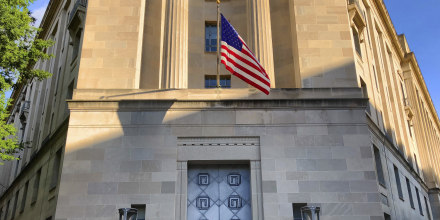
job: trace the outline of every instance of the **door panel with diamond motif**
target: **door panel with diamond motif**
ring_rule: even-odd
[[[201,165],[199,166],[190,166],[188,172],[188,183],[187,220],[252,220],[251,206],[250,183],[250,174],[248,165]]]

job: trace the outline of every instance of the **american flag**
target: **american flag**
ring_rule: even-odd
[[[225,18],[222,13],[221,16],[221,63],[223,63],[228,71],[229,71],[234,75],[268,95],[270,90],[270,81],[269,77],[264,69],[260,64],[243,40],[238,34],[232,25]]]

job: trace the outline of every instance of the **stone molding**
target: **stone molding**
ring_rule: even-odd
[[[259,137],[179,137],[177,141],[178,141],[178,146],[255,146],[259,146],[260,145],[259,141]]]
[[[221,100],[217,101],[211,100],[204,101],[194,100],[187,100],[183,101],[175,100],[135,100],[113,101],[96,100],[78,101],[69,101],[68,104],[71,111],[126,111],[134,112],[143,111],[158,111],[181,110],[210,110],[251,109],[280,109],[291,110],[310,109],[365,109],[368,99],[358,98],[360,99],[331,99],[327,100],[323,99],[301,100]]]

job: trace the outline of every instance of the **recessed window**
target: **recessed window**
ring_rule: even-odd
[[[10,199],[7,203],[6,210],[5,209],[5,214],[4,218],[5,220],[8,219],[8,214],[10,206]]]
[[[35,203],[37,201],[38,195],[39,186],[41,174],[41,168],[40,168],[37,173],[34,180],[33,188],[32,199],[32,203]]]
[[[11,219],[13,219],[15,217],[16,211],[18,200],[19,191],[18,190],[15,194],[15,196],[14,200],[13,207],[11,215]]]
[[[21,203],[20,212],[20,213],[24,211],[27,197],[28,188],[29,184],[29,181],[27,181],[25,185],[23,194]]]
[[[423,211],[420,198],[419,191],[417,187],[415,187],[417,200],[418,202],[419,209],[420,215],[423,215],[421,216],[425,215],[423,213]]]
[[[384,213],[384,216],[385,220],[391,220],[391,218],[389,214]]]
[[[427,200],[427,199],[425,196],[424,198],[426,210],[428,217],[429,220],[433,220],[432,219],[429,207]]]
[[[135,204],[131,205],[131,208],[133,208],[137,209],[137,220],[143,220],[147,219],[145,217],[145,213],[146,205],[144,204]]]
[[[208,52],[216,52],[217,50],[217,27],[216,23],[212,22],[206,22],[205,25],[205,51]]]
[[[413,199],[412,194],[411,186],[408,178],[406,178],[406,181],[408,193],[410,201],[411,208],[415,209],[414,203]]]
[[[354,29],[352,29],[353,33],[353,37],[355,49],[356,51],[359,55],[360,56],[362,57],[360,42],[359,36],[358,32]]]
[[[412,128],[411,121],[409,120],[407,120],[407,124],[410,136],[410,137],[414,136],[412,134]]]
[[[77,55],[78,56],[80,48],[81,37],[82,33],[82,29],[79,29],[76,33],[74,38],[73,41],[73,48],[72,57],[72,61],[76,60]]]
[[[368,93],[367,85],[366,84],[362,78],[360,78],[361,86],[362,91],[364,99],[365,98],[369,98]],[[371,112],[370,101],[368,101],[366,110],[368,114],[372,115],[371,114]]]
[[[215,75],[205,75],[205,88],[216,88],[217,86],[217,76]],[[221,88],[231,88],[231,75],[220,75],[220,84]]]
[[[52,172],[52,176],[50,188],[52,189],[55,188],[58,182],[59,174],[60,165],[61,161],[61,157],[62,149],[59,149],[56,153],[54,160]]]
[[[302,220],[301,208],[307,206],[307,204],[305,203],[294,203],[292,204],[293,212],[293,220]]]
[[[402,79],[400,82],[401,87],[400,85],[402,96],[402,101],[404,106],[407,106],[408,105],[407,100],[408,102],[406,95],[405,88],[405,86]]]
[[[414,161],[416,172],[419,173],[419,169],[418,162],[416,154],[414,154]]]
[[[401,184],[399,172],[398,168],[394,165],[394,171],[396,182],[397,187],[398,191],[399,198],[402,200],[404,200],[403,195]]]
[[[383,187],[386,187],[385,179],[383,170],[383,166],[382,165],[380,153],[378,149],[374,145],[374,152],[376,168],[377,173],[378,181]]]

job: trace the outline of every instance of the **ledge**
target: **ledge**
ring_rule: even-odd
[[[330,99],[353,98],[364,98],[360,88],[353,88],[297,88],[275,89],[271,89],[270,95],[266,95],[259,91],[253,88],[235,89],[172,89],[156,90],[134,89],[76,89],[73,96],[73,101],[82,100],[80,101],[91,100],[263,100],[284,99],[288,100],[295,99]]]
[[[367,99],[362,97],[362,93],[360,88],[325,88],[321,89],[272,89],[270,95],[266,95],[254,89],[199,89],[153,90],[75,90],[74,99],[68,101],[70,110],[74,111],[95,110],[132,111],[164,110],[169,109],[232,109],[256,109],[299,108],[306,108],[310,109],[321,108],[335,108],[339,109],[354,108],[365,109],[367,104]]]

